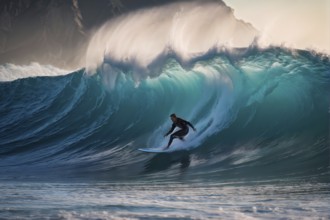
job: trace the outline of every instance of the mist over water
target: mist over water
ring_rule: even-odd
[[[224,47],[248,47],[256,39],[258,32],[251,25],[235,18],[232,10],[223,3],[215,2],[183,2],[153,8],[136,11],[109,21],[96,31],[91,40],[88,47],[86,60],[87,70],[92,72],[103,63],[127,65],[137,70],[141,70],[149,75],[155,74],[149,69],[159,67],[159,62],[163,61],[169,56],[174,56],[183,63],[187,62],[194,58],[202,56],[210,52],[215,52],[220,50]]]

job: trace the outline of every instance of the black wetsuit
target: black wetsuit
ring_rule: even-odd
[[[170,136],[170,139],[168,143],[168,147],[170,146],[174,138],[178,138],[182,139],[182,137],[188,134],[189,130],[189,126],[195,130],[194,126],[189,122],[180,118],[177,118],[176,122],[172,124],[172,126],[170,130],[166,135],[166,136],[172,132],[176,128],[174,127],[178,127],[181,129],[177,131]]]

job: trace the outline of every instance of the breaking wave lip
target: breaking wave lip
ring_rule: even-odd
[[[2,120],[0,124],[1,166],[7,171],[19,171],[23,165],[27,171],[38,173],[52,170],[59,175],[94,175],[107,179],[144,177],[158,179],[175,178],[187,169],[187,178],[248,178],[254,176],[269,175],[276,178],[281,176],[322,175],[328,172],[328,131],[329,85],[330,79],[329,66],[329,58],[307,51],[292,51],[281,48],[269,48],[263,51],[255,47],[233,53],[225,51],[191,61],[189,68],[182,66],[181,62],[169,56],[157,77],[140,78],[137,83],[132,69],[112,64],[110,73],[106,68],[99,69],[97,74],[87,77],[84,70],[57,77],[40,77],[23,79],[0,83]],[[175,141],[173,147],[183,150],[166,155],[147,155],[136,150],[142,146],[153,147],[167,144],[162,135],[170,126],[168,116],[172,111],[192,122],[199,132],[189,134],[185,142]]]
[[[207,2],[195,1],[192,2],[179,2],[151,8],[138,10],[118,17],[107,22],[92,33],[86,54],[86,72],[89,74],[94,74],[101,68],[108,68],[114,66],[122,68],[128,68],[136,72],[136,77],[157,77],[160,73],[159,68],[164,65],[169,57],[176,59],[181,65],[186,66],[192,65],[194,61],[199,60],[204,57],[211,57],[216,54],[226,51],[236,52],[239,48],[243,49],[257,47],[266,49],[273,47],[285,47],[281,46],[274,46],[271,41],[267,41],[265,35],[252,26],[253,25],[235,17],[233,9],[229,7],[223,2],[205,1]],[[284,46],[286,42],[282,42]]]
[[[231,8],[227,6],[222,2],[216,2],[209,1],[205,2],[183,2],[170,4],[158,7],[141,10],[124,15],[107,22],[93,34],[88,47],[86,57],[86,71],[91,74],[95,73],[97,68],[105,61],[112,63],[127,65],[132,65],[137,69],[149,70],[149,68],[159,66],[159,60],[163,60],[170,55],[172,55],[183,63],[213,51],[218,51],[224,48],[248,47],[255,41],[258,35],[258,31],[249,24],[241,20],[236,19]]]

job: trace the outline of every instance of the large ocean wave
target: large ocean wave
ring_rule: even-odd
[[[51,176],[63,177],[92,176],[114,180],[124,178],[143,178],[168,179],[180,177],[189,179],[232,178],[281,178],[301,176],[328,176],[329,172],[329,129],[330,65],[329,56],[312,51],[270,46],[262,49],[258,43],[259,32],[249,24],[234,17],[233,11],[223,3],[208,2],[178,3],[136,11],[119,17],[106,23],[92,34],[86,54],[86,66],[77,71],[68,71],[35,63],[25,66],[10,64],[0,66],[1,113],[0,130],[0,154],[1,178],[35,176],[47,178]],[[169,116],[172,112],[191,122],[198,128],[196,132],[191,131],[184,141],[174,140],[171,153],[155,155],[141,152],[137,148],[166,146],[168,139],[163,137],[171,125]]]
[[[94,75],[87,74],[85,69],[59,76],[50,76],[29,77],[0,83],[1,96],[0,153],[1,178],[9,178],[15,176],[57,176],[67,177],[92,176],[114,180],[121,178],[142,178],[169,179],[178,177],[190,179],[203,178],[240,178],[258,177],[279,178],[302,176],[322,176],[329,173],[329,132],[330,62],[327,56],[309,51],[293,50],[277,47],[265,49],[251,48],[210,53],[205,56],[189,60],[189,65],[171,55],[167,56],[157,69],[157,74],[137,77],[135,69],[118,63],[110,63],[106,60],[97,69]],[[168,154],[153,155],[141,152],[136,149],[143,147],[158,147],[165,146],[168,140],[163,136],[171,126],[169,116],[172,113],[191,121],[198,131],[189,133],[185,141],[174,140],[172,148],[179,150]],[[22,69],[12,65],[0,67],[13,74]],[[44,69],[49,71],[49,67],[37,66]]]

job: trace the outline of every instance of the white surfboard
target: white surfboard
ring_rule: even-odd
[[[145,152],[152,153],[168,153],[174,151],[170,149],[172,148],[167,149],[161,148],[139,148],[138,150]]]

